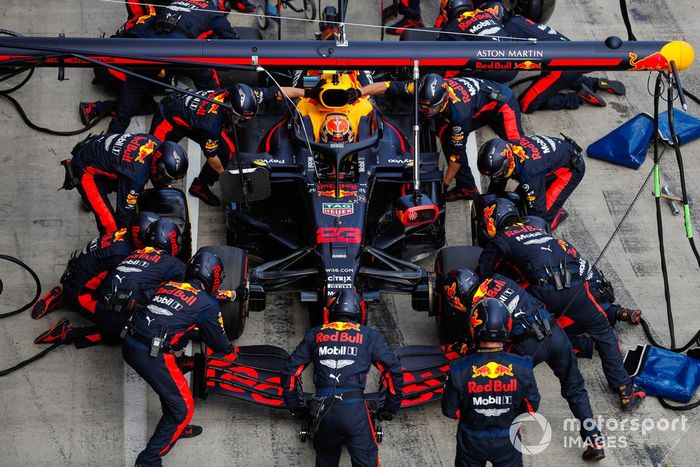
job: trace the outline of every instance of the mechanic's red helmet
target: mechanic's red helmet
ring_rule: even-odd
[[[188,262],[186,268],[186,278],[189,280],[196,279],[201,281],[207,293],[214,294],[221,286],[224,276],[224,266],[222,261],[215,253],[208,251],[199,251]]]
[[[160,219],[160,216],[150,211],[142,211],[133,215],[129,221],[128,232],[130,240],[136,249],[140,249],[144,247],[146,242],[148,229],[152,224]]]
[[[163,250],[172,256],[176,256],[179,252],[181,247],[181,233],[179,227],[171,221],[166,219],[159,219],[148,228],[147,238],[145,244],[148,246],[158,249]]]
[[[167,141],[160,144],[157,148],[152,160],[151,175],[151,179],[156,186],[165,186],[169,185],[175,180],[184,178],[187,172],[188,166],[188,159],[185,150],[177,143],[171,141]]]
[[[505,226],[511,221],[519,219],[520,216],[516,206],[512,201],[502,198],[497,198],[487,204],[483,209],[483,228],[485,235],[489,238],[495,237],[498,230]]]
[[[488,298],[478,302],[472,309],[469,326],[472,337],[476,342],[490,341],[503,342],[507,340],[512,328],[512,319],[508,307],[499,300],[492,298]]]
[[[443,287],[444,296],[448,304],[459,311],[466,313],[470,308],[472,297],[480,282],[479,278],[475,272],[467,268],[459,268],[448,272],[442,283]]]
[[[341,142],[352,143],[355,139],[355,135],[351,123],[346,115],[337,113],[332,113],[327,116],[322,125],[320,131],[320,140],[324,143],[332,143]]]

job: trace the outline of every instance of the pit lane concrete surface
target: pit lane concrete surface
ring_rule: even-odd
[[[127,378],[119,349],[99,347],[79,351],[66,346],[24,369],[0,379],[0,466],[131,465],[160,417],[159,401],[136,380]],[[2,179],[0,186],[0,253],[16,255],[36,270],[46,290],[58,281],[72,250],[82,248],[96,233],[93,216],[80,210],[77,192],[56,192],[64,177],[58,161],[68,157],[74,144],[83,137],[56,137],[34,131],[25,126],[8,102],[0,101],[0,156]],[[202,437],[181,441],[165,459],[165,465],[258,466],[312,465],[314,457],[312,448],[296,438],[297,425],[286,412],[247,404],[229,398],[214,396],[205,401],[197,400],[193,422],[205,427]],[[595,415],[601,417],[609,445],[605,465],[697,466],[696,445],[700,435],[698,412],[673,413],[651,398],[630,414],[620,414],[616,397],[609,392],[597,357],[580,362]],[[668,341],[653,200],[648,187],[599,265],[614,284],[620,303],[641,309],[661,341]],[[638,172],[587,158],[587,175],[566,206],[571,216],[557,232],[591,259],[597,258],[652,166],[650,157]],[[29,35],[94,37],[111,34],[124,21],[124,7],[120,3],[96,0],[65,1],[5,0],[0,5],[0,27]],[[393,422],[384,424],[385,435],[379,451],[383,464],[394,466],[452,465],[454,456],[456,422],[442,417],[438,403],[403,411]],[[652,97],[647,93],[649,73],[614,73],[608,77],[624,80],[628,91],[625,97],[609,97],[606,109],[584,106],[577,111],[541,112],[523,117],[527,134],[571,135],[584,147],[639,112],[652,112]],[[56,81],[56,69],[39,69],[28,85],[14,94],[34,121],[43,126],[64,130],[81,127],[77,111],[78,101],[102,98],[101,91],[90,84],[91,70],[67,70],[68,81]],[[700,326],[697,316],[698,267],[684,238],[682,217],[673,217],[664,204],[666,244],[678,342],[686,342]],[[700,19],[700,9],[694,0],[630,0],[631,16],[638,39],[683,39],[700,45],[695,25]],[[525,456],[525,465],[579,465],[581,448],[571,445],[577,434],[564,421],[572,416],[551,372],[544,364],[535,371],[542,397],[540,412],[553,428],[551,442],[541,454]],[[265,312],[252,314],[238,345],[270,343],[292,351],[308,326],[308,316],[295,297],[278,296],[271,299]],[[602,40],[612,34],[625,35],[617,4],[608,0],[560,0],[550,24],[574,39]],[[438,343],[435,326],[428,314],[411,311],[408,296],[385,296],[370,314],[370,324],[381,329],[391,346]],[[37,322],[26,314],[0,321],[1,367],[6,368],[38,351],[32,339],[65,315],[77,324],[84,322],[74,313],[62,309]],[[2,261],[0,271],[5,290],[0,299],[0,310],[9,310],[26,301],[34,291],[28,276]],[[201,205],[198,218],[198,245],[225,243],[223,210]],[[459,201],[448,206],[448,244],[456,245],[469,243],[468,203]],[[350,2],[348,21],[379,25],[379,2]],[[700,150],[699,141],[684,146],[686,176],[691,194],[697,197],[700,163],[691,156]],[[616,328],[625,349],[646,342],[641,329],[622,323]],[[317,27],[312,24],[285,22],[284,38],[310,38]],[[679,189],[678,169],[669,150],[664,161],[664,182]],[[700,74],[697,66],[682,74],[686,88],[700,94]],[[379,39],[379,29],[350,26],[350,38]],[[525,425],[525,444],[539,444],[543,432],[534,424]],[[423,1],[424,18],[430,23],[435,18],[439,1]],[[231,14],[234,24],[252,26],[254,17]],[[491,137],[491,130],[477,131],[478,143]],[[136,120],[132,129],[147,127],[148,118]],[[633,417],[647,429],[631,430]],[[691,102],[690,113],[700,114],[700,108]],[[106,128],[105,121],[94,129],[98,132]],[[345,453],[341,465],[351,465]],[[266,35],[276,38],[274,26]],[[692,221],[700,223],[695,210]]]

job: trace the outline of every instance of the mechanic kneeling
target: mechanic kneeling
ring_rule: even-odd
[[[480,277],[490,277],[498,264],[507,264],[521,275],[520,282],[529,284],[528,292],[544,303],[548,311],[556,316],[559,322],[565,319],[577,323],[595,342],[608,385],[619,394],[621,409],[627,411],[638,405],[646,395],[632,380],[624,365],[617,339],[602,309],[590,291],[591,265],[573,246],[562,240],[553,238],[545,231],[523,223],[514,204],[509,200],[497,198],[484,208],[484,224],[487,236],[491,239],[480,255],[477,273]]]
[[[449,304],[465,314],[469,303],[474,307],[483,300],[491,298],[498,300],[506,306],[511,315],[513,325],[509,336],[512,352],[533,358],[533,367],[545,361],[560,382],[562,396],[567,400],[572,413],[581,423],[580,434],[586,448],[582,456],[584,460],[599,460],[605,457],[602,438],[593,420],[593,415],[583,377],[579,370],[572,346],[565,332],[559,327],[551,314],[545,310],[544,304],[529,294],[513,280],[500,274],[496,274],[482,281],[474,272],[467,268],[460,268],[449,272],[443,282],[445,288],[453,291],[447,298]]]
[[[233,5],[231,0],[178,0],[158,9],[155,16],[147,21],[144,28],[134,28],[130,35],[137,38],[188,39],[238,39],[238,35],[229,22],[227,16]],[[126,132],[131,119],[136,113],[143,100],[149,93],[150,84],[139,77],[128,75],[121,89],[115,114],[108,127],[108,133],[121,133]],[[220,84],[216,70],[211,69],[193,68],[182,72],[191,79],[198,90],[209,90],[218,88]],[[145,72],[145,76],[155,80],[158,76],[156,71]]]
[[[508,308],[497,299],[487,299],[478,303],[471,311],[470,333],[478,348],[477,352],[452,363],[441,402],[443,415],[459,420],[455,466],[484,466],[487,461],[498,467],[522,466],[522,454],[515,447],[509,436],[509,430],[514,419],[521,413],[536,411],[539,405],[540,397],[532,369],[532,359],[504,352],[504,344],[512,327],[512,320]]]
[[[105,310],[104,295],[99,294],[99,290],[110,271],[114,270],[127,255],[136,249],[145,247],[147,228],[159,218],[152,212],[143,211],[132,216],[128,228],[93,239],[79,254],[77,251],[73,253],[60,280],[60,285],[54,287],[35,303],[31,312],[32,318],[37,320],[66,305],[95,322],[95,316]],[[74,331],[68,318],[64,318],[34,340],[35,344],[49,344],[59,342],[72,342],[78,347],[86,347],[102,340],[99,332],[82,334]]]
[[[189,386],[177,362],[196,327],[202,339],[214,352],[228,354],[235,351],[224,331],[222,316],[217,302],[214,297],[220,287],[224,274],[222,261],[212,252],[199,252],[188,262],[185,276],[187,282],[182,283],[173,281],[163,283],[147,306],[136,311],[129,324],[122,348],[123,359],[147,382],[160,397],[163,414],[145,449],[137,457],[136,466],[162,466],[161,457],[168,453],[178,439],[198,436],[202,431],[201,427],[189,424],[194,412],[194,403]]]
[[[512,179],[518,181],[528,204],[528,214],[544,218],[554,230],[569,215],[562,207],[583,178],[585,171],[585,164],[580,148],[573,140],[534,135],[511,141],[495,138],[483,144],[479,151],[477,163],[480,173],[490,178],[491,182],[488,189],[489,193],[499,193],[505,191],[507,180]]]
[[[605,314],[610,325],[614,329],[617,321],[623,321],[633,325],[640,325],[642,313],[640,309],[629,308],[616,303],[614,288],[601,271],[596,266],[592,265],[591,270],[591,276],[589,280],[591,293]],[[570,340],[575,354],[577,358],[592,358],[595,346],[595,342],[589,335],[585,333],[585,329],[565,317],[558,321],[558,325],[564,329]],[[522,220],[526,225],[530,225],[545,231],[550,235],[554,236],[547,222],[542,218],[535,216],[524,216]]]
[[[72,149],[73,160],[63,162],[71,176],[67,178],[65,188],[77,187],[83,199],[95,216],[100,234],[111,233],[126,226],[135,210],[138,198],[150,178],[155,186],[167,186],[175,180],[183,178],[187,172],[188,160],[185,151],[174,142],[162,142],[150,135],[142,134],[110,134],[101,136],[89,136]],[[112,207],[107,194],[117,191],[116,212]]]
[[[362,319],[359,298],[355,292],[349,289],[342,289],[330,308],[330,323],[310,329],[290,357],[282,373],[282,384],[285,402],[296,419],[307,419],[311,413],[309,407],[305,406],[299,383],[301,373],[309,363],[314,362],[314,383],[316,388],[313,418],[314,428],[314,445],[317,467],[337,466],[341,455],[342,443],[346,444],[354,467],[379,465],[378,449],[374,429],[364,396],[364,390],[370,365],[374,364],[387,377],[388,389],[385,400],[377,415],[379,420],[391,420],[400,407],[403,387],[403,376],[399,359],[387,345],[379,331],[361,324]]]

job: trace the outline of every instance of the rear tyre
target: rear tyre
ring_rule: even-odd
[[[209,251],[214,253],[224,262],[224,272],[225,276],[221,287],[222,289],[233,290],[241,284],[248,282],[248,259],[246,253],[242,250],[238,248],[218,245],[219,246],[209,246],[201,248],[200,251]],[[224,328],[229,339],[237,339],[243,333],[248,313],[248,300],[235,300],[220,306],[224,323]]]
[[[436,284],[434,291],[435,295],[433,302],[434,306],[434,313],[440,339],[445,343],[452,343],[467,336],[468,314],[460,312],[448,304],[445,299],[442,283],[447,273],[454,269],[465,267],[472,269],[476,269],[482,249],[478,247],[464,246],[443,247],[438,253],[435,264]]]

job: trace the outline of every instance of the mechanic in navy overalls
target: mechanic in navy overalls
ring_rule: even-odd
[[[505,263],[520,275],[519,281],[527,286],[528,292],[544,303],[548,311],[556,316],[559,322],[569,320],[578,324],[594,339],[609,387],[618,393],[622,410],[629,410],[640,403],[645,396],[644,392],[635,385],[624,366],[617,339],[607,317],[591,292],[590,275],[591,265],[573,246],[562,240],[553,238],[543,230],[523,223],[514,204],[509,200],[498,198],[484,208],[484,224],[487,236],[491,238],[481,254],[477,271],[478,277],[491,277],[499,264]]]
[[[216,353],[229,354],[235,351],[226,335],[219,306],[215,298],[223,277],[223,262],[213,253],[204,251],[196,253],[186,266],[186,282],[170,281],[162,284],[147,306],[136,311],[131,320],[122,347],[123,359],[150,385],[160,398],[163,414],[145,449],[137,456],[136,465],[151,466],[162,466],[161,457],[167,454],[179,438],[201,435],[202,427],[189,424],[194,412],[194,401],[188,384],[178,363],[178,359],[194,332],[198,331],[203,341]]]
[[[66,305],[94,322],[97,314],[105,313],[104,295],[100,293],[100,289],[108,274],[116,268],[125,257],[134,250],[145,247],[148,227],[159,218],[155,213],[143,211],[132,216],[129,227],[91,240],[80,253],[74,252],[60,281],[61,285],[52,288],[34,304],[31,313],[32,318],[37,320]],[[85,334],[74,332],[69,318],[64,318],[35,339],[35,344],[45,344],[73,342],[79,348],[91,346],[96,339],[99,343],[100,336],[98,332]]]
[[[231,9],[231,2],[222,0],[177,0],[164,7],[157,9],[156,16],[148,20],[148,27],[133,32],[134,37],[143,38],[192,39],[216,38],[221,39],[238,39],[238,35],[228,21],[227,14]],[[128,76],[121,89],[116,112],[108,127],[109,133],[122,133],[126,131],[131,119],[135,115],[144,98],[149,92],[150,86],[148,82],[136,77]],[[198,90],[211,90],[221,86],[216,70],[203,68],[193,68],[184,73],[191,79]],[[156,72],[145,72],[146,77],[157,78]]]
[[[488,191],[497,194],[503,192],[509,179],[517,181],[527,203],[528,214],[544,218],[554,230],[568,215],[562,206],[582,180],[585,172],[585,164],[580,148],[571,140],[539,135],[532,135],[509,141],[498,138],[491,139],[482,145],[478,153],[477,165],[480,173],[491,179]]]
[[[314,436],[314,448],[316,452],[316,467],[338,466],[343,441],[347,446],[353,466],[379,466],[379,457],[374,428],[364,397],[367,374],[373,363],[387,379],[386,397],[377,414],[379,420],[391,420],[401,406],[403,375],[398,357],[387,345],[379,331],[361,324],[362,316],[359,298],[355,292],[349,289],[342,289],[336,296],[330,306],[330,322],[310,329],[290,357],[282,373],[283,397],[294,418],[302,419],[309,418],[309,409],[304,402],[299,381],[304,368],[313,361],[314,367],[315,398],[322,399],[323,408],[315,416],[317,427]]]
[[[446,291],[452,291],[446,295],[448,303],[462,313],[467,313],[467,307],[474,307],[481,301],[491,298],[498,300],[506,306],[511,315],[513,323],[509,338],[508,350],[520,355],[533,357],[533,367],[545,361],[560,381],[562,395],[567,401],[572,413],[581,423],[580,434],[586,448],[583,454],[584,460],[599,460],[605,457],[602,437],[593,420],[593,415],[583,377],[579,370],[572,346],[566,334],[558,325],[550,313],[546,311],[543,303],[529,294],[513,280],[500,274],[496,274],[482,281],[474,272],[467,268],[459,268],[449,272],[443,282]]]
[[[156,186],[167,186],[175,180],[183,178],[187,172],[188,162],[186,153],[178,144],[171,142],[164,142],[150,135],[144,134],[108,134],[97,137],[90,136],[76,145],[72,150],[73,160],[63,162],[71,167],[77,183],[73,182],[68,188],[77,187],[85,203],[94,214],[100,234],[112,233],[126,226],[135,211],[139,196],[150,179]],[[107,194],[117,191],[116,210],[112,206]]]
[[[445,188],[456,178],[456,187],[446,192],[446,200],[473,199],[478,192],[467,158],[467,138],[470,133],[486,125],[490,126],[496,134],[505,139],[517,139],[523,134],[519,106],[511,89],[504,85],[494,82],[476,78],[463,78],[445,79],[436,73],[430,73],[421,78],[418,91],[419,110],[426,117],[435,119],[437,126],[437,133],[448,164],[443,180]],[[362,95],[377,95],[384,94],[396,98],[405,98],[413,95],[413,83],[405,81],[383,81],[363,87]]]
[[[443,414],[448,417],[459,420],[455,466],[461,467],[484,466],[487,461],[498,467],[511,467],[522,466],[522,453],[515,448],[509,432],[513,422],[520,413],[535,413],[539,405],[540,397],[532,369],[532,358],[518,356],[504,351],[504,346],[512,326],[511,316],[506,306],[497,299],[486,299],[478,303],[470,312],[470,333],[477,347],[477,352],[452,363],[441,402]]]

